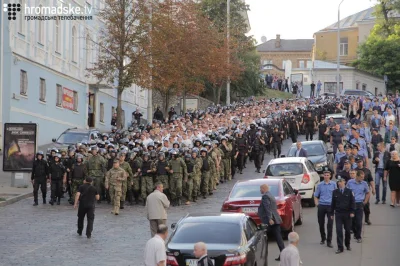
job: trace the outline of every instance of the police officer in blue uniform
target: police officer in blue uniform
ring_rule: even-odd
[[[351,218],[354,217],[355,207],[355,201],[353,193],[349,188],[346,188],[346,181],[343,177],[338,177],[337,182],[338,188],[333,191],[331,208],[332,210],[332,218],[335,217],[337,240],[338,250],[337,248],[336,254],[342,253],[344,249],[343,244],[343,227],[345,231],[345,245],[347,250],[351,251],[350,242],[351,237],[350,233],[351,223]]]
[[[320,245],[324,245],[326,240],[328,247],[332,248],[332,240],[333,220],[331,207],[333,191],[338,187],[335,182],[331,181],[331,177],[332,173],[328,168],[325,168],[323,174],[325,179],[318,185],[316,190],[314,194],[315,198],[315,202],[318,207],[318,220],[321,237]],[[327,226],[327,235],[325,232],[325,215],[328,219]]]
[[[358,169],[357,174],[355,179],[352,179],[347,182],[347,188],[351,189],[354,195],[355,199],[355,209],[353,221],[353,228],[354,236],[358,243],[362,242],[361,234],[362,228],[362,224],[364,209],[364,205],[366,205],[369,201],[370,194],[368,185],[366,181],[364,181],[364,172]]]

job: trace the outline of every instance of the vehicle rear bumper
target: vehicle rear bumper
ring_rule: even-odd
[[[313,188],[306,188],[302,189],[299,189],[299,192],[303,200],[304,199],[311,199],[313,195]]]

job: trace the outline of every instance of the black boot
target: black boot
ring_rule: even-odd
[[[181,206],[181,199],[180,196],[177,200],[177,206]]]
[[[124,201],[120,201],[120,209],[124,209]]]
[[[54,199],[52,199],[49,201],[49,205],[50,203],[53,207],[54,203]]]
[[[127,194],[129,204],[132,205],[133,205],[133,196],[131,192],[132,191],[128,191],[128,196]]]
[[[35,200],[33,206],[38,206],[38,200]]]
[[[204,199],[208,198],[206,197],[206,193],[203,193],[203,199]]]
[[[197,202],[197,196],[193,196],[193,202]]]
[[[43,200],[43,204],[46,204],[46,198],[44,196]]]
[[[60,205],[60,198],[58,198],[57,201],[57,205]]]
[[[143,199],[143,206],[146,206],[146,199]]]

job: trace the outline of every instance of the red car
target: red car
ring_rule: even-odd
[[[283,179],[256,179],[252,180],[238,181],[234,186],[223,204],[221,211],[224,212],[235,212],[244,213],[254,219],[257,224],[262,223],[258,215],[258,207],[261,201],[260,186],[264,184],[268,184],[270,188],[270,192],[275,196],[279,214],[281,215],[282,221],[281,228],[283,232],[287,233],[294,231],[294,226],[302,224],[303,219],[302,215],[301,196],[298,191],[293,189],[287,181]]]

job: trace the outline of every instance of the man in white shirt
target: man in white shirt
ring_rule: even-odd
[[[280,259],[280,266],[298,266],[303,263],[301,262],[299,252],[297,247],[299,242],[299,236],[296,232],[292,232],[288,235],[289,245],[281,252]]]
[[[391,121],[395,122],[396,118],[393,114],[392,111],[392,109],[388,108],[387,111],[387,115],[385,117],[385,126],[388,127],[389,127],[389,125],[390,121]]]
[[[158,227],[157,233],[154,237],[147,241],[144,253],[144,265],[147,266],[166,266],[166,259],[165,240],[167,239],[168,233],[168,228],[166,225],[162,224]]]

